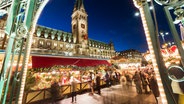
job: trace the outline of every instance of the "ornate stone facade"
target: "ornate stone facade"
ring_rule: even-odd
[[[87,39],[88,42],[87,43],[85,47],[83,45],[85,44],[81,43],[74,43],[72,33],[65,32],[60,30],[56,30],[51,28],[41,26],[37,26],[37,28],[34,35],[32,43],[32,54],[40,54],[55,55],[68,56],[72,56],[79,57],[77,56],[84,57],[103,58],[110,58],[114,56],[115,54],[114,47],[112,43],[107,44],[105,43],[90,39]]]
[[[71,14],[72,19],[71,23],[72,33],[67,32],[43,26],[38,25],[35,31],[34,36],[32,41],[32,45],[31,54],[46,55],[68,56],[75,57],[80,57],[99,58],[103,58],[107,59],[111,58],[115,56],[115,52],[113,43],[110,42],[109,44],[91,39],[88,38],[88,25],[87,16],[88,16],[86,12],[83,4],[83,0],[76,0],[73,11],[72,16]],[[6,2],[2,2],[1,5],[5,5],[0,9],[5,9],[7,12],[11,2],[11,0],[6,0]],[[4,38],[5,35],[1,35],[1,43],[5,43],[4,45],[0,47],[1,49],[6,48],[7,40],[9,39]],[[5,29],[1,28],[2,32],[3,31]]]
[[[137,68],[145,65],[146,64],[145,61],[144,57],[142,55],[139,51],[133,49],[129,49],[129,50],[122,51],[117,53],[117,56],[113,58],[115,60],[113,60],[114,62],[112,63],[119,65],[122,69],[126,68],[124,69],[133,68]]]

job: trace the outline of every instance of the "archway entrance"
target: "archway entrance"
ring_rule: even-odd
[[[177,102],[176,98],[171,90],[172,90],[171,85],[171,80],[167,77],[169,76],[168,74],[169,68],[168,71],[166,67],[164,64],[163,58],[160,51],[160,47],[158,39],[158,27],[155,10],[153,8],[153,14],[149,11],[148,1],[140,0],[134,0],[134,4],[139,10],[141,14],[141,17],[145,33],[146,36],[149,49],[152,56],[152,61],[155,72],[156,72],[157,80],[158,83],[161,96],[161,99],[163,104],[167,103],[172,104],[176,104]],[[175,6],[179,6],[183,5],[183,2],[175,1],[163,2],[165,1],[160,0],[156,0],[154,1],[161,5],[167,5],[164,9],[166,16],[168,20],[169,25],[173,35],[174,41],[175,41],[178,48],[179,53],[181,57],[181,64],[183,64],[183,48],[181,47],[181,43],[180,41],[174,25],[175,24],[171,23],[172,19],[171,14],[170,16],[169,8],[173,8]],[[153,0],[150,1],[151,6],[153,6]],[[178,17],[177,13],[175,10],[174,14],[177,15],[177,19]],[[181,72],[184,70],[180,70]],[[173,78],[172,81],[174,81]],[[151,16],[153,15],[153,17]],[[178,69],[180,69],[179,67]],[[179,81],[178,79],[177,81]],[[179,5],[180,4],[182,5]]]
[[[23,0],[15,0],[11,1],[7,0],[5,0],[1,2],[8,5],[6,6],[10,6],[7,4],[11,3],[11,5],[7,20],[6,28],[5,33],[10,37],[8,41],[8,42],[1,72],[0,87],[0,99],[2,98],[1,104],[5,104],[6,103],[7,93],[9,86],[12,69],[14,58],[14,57],[17,53],[18,57],[17,63],[21,62],[20,61],[20,57],[22,56],[23,57],[21,74],[20,72],[19,74],[17,69],[15,73],[13,80],[13,85],[17,83],[17,82],[21,85],[16,89],[18,93],[16,99],[16,103],[18,104],[22,104],[23,94],[25,85],[27,70],[28,62],[30,54],[30,50],[32,41],[33,34],[35,30],[36,24],[40,15],[40,14],[45,6],[48,2],[50,0],[27,0],[29,1]],[[11,64],[9,70],[8,67],[9,60],[11,60]],[[13,98],[11,95],[10,99],[10,103],[12,103]],[[25,46],[24,52],[22,55],[23,50],[22,46]],[[16,88],[12,88],[13,93],[15,89]],[[26,42],[23,41],[26,39]],[[13,86],[11,87],[16,87],[14,86]]]
[[[18,68],[16,68],[15,72],[14,72],[12,80],[13,80],[12,89],[10,96],[10,104],[13,100],[14,95],[15,89],[17,89],[18,94],[15,94],[16,95],[15,102],[21,104],[22,102],[23,94],[25,87],[25,81],[26,77],[28,60],[30,55],[31,42],[32,40],[34,44],[33,35],[35,28],[39,15],[48,1],[49,0],[42,0],[34,1],[30,0],[26,1],[22,1],[14,0],[12,3],[7,21],[7,26],[6,31],[5,29],[6,34],[10,36],[8,44],[6,50],[5,59],[3,62],[3,67],[1,77],[1,82],[2,80],[1,87],[1,94],[3,90],[4,90],[3,99],[2,103],[5,104],[6,99],[8,95],[7,94],[8,89],[12,74],[12,69],[11,67],[13,64],[14,59],[15,55],[18,56],[17,60],[18,66],[20,62],[22,64],[21,68],[22,66],[21,72],[18,72]],[[88,60],[86,59],[82,61],[78,60],[77,59],[74,63],[78,65],[78,66],[82,66],[80,62],[85,63],[89,61],[88,67],[90,65],[92,66],[100,64],[98,63],[109,65],[107,61],[104,62],[103,59],[112,57],[110,56],[111,51],[108,52],[109,48],[113,49],[114,51],[113,44],[109,44],[109,45],[103,43],[97,44],[95,44],[95,40],[91,42],[91,46],[99,47],[103,47],[105,51],[98,51],[94,53],[92,52],[96,50],[96,48],[90,50],[91,52],[88,52],[89,48],[86,48],[87,44],[88,37],[87,30],[87,26],[86,19],[87,21],[87,16],[88,15],[84,14],[85,10],[84,8],[80,11],[81,16],[77,14],[78,17],[76,17],[76,13],[74,14],[73,19],[74,23],[72,27],[74,27],[74,34],[75,32],[74,40],[78,42],[79,43],[85,43],[80,45],[78,43],[76,48],[80,51],[78,53],[84,56],[87,54],[92,57],[99,58],[102,60]],[[52,40],[57,39],[58,41],[62,39],[63,39],[65,44],[67,39],[68,40],[70,44],[72,40],[68,37],[60,37],[61,35],[61,31],[57,31],[57,37],[52,34],[56,34],[56,30],[55,32],[54,29],[48,29],[46,30],[50,30],[50,33],[44,33],[44,35],[43,36],[43,31],[39,31],[39,29],[47,29],[43,27],[39,26],[38,27],[35,35],[44,37],[48,37],[52,39]],[[58,44],[53,43],[53,44],[49,41],[45,41],[47,42],[47,46],[49,46],[53,45],[53,47],[49,49],[49,51],[53,49],[54,50],[58,45],[61,49],[63,47],[62,44]],[[65,50],[67,50],[70,52],[63,53],[69,56],[71,55],[70,51],[73,51],[69,48],[73,47],[72,45],[68,44],[67,43]],[[44,40],[43,42],[40,38],[39,44],[40,42],[40,51],[44,50],[42,46],[43,46]],[[80,35],[75,29],[76,25],[77,26],[82,30]],[[79,25],[75,18],[81,18],[79,19],[80,21],[82,19],[86,21],[82,21]],[[9,69],[8,66],[9,60],[11,60],[11,64]],[[78,4],[73,8],[78,8]],[[15,88],[17,84],[19,84],[18,88]],[[87,51],[84,55],[84,49]],[[64,35],[68,35],[65,32],[64,33]],[[81,3],[81,0],[77,1]],[[4,81],[7,79],[7,82]],[[104,66],[99,66],[102,67]]]
[[[27,38],[26,41],[27,39],[25,46],[26,46],[24,55],[23,56],[23,68],[20,80],[21,84],[19,97],[17,97],[19,102],[17,103],[21,103],[22,101],[22,96],[24,89],[27,69],[28,57],[30,54],[30,49],[31,45],[32,35],[34,32],[37,20],[38,20],[39,15],[48,1],[48,0],[43,1],[45,0],[31,1],[32,0],[26,1],[22,1],[14,0],[13,3],[14,4],[11,9],[12,11],[9,17],[8,18],[8,26],[9,26],[6,31],[7,33],[12,39],[10,39],[8,46],[6,56],[3,65],[3,69],[1,75],[1,83],[2,83],[0,87],[1,88],[1,94],[5,83],[5,76],[11,76],[11,74],[6,75],[7,66],[9,59],[12,60],[14,59],[12,58],[10,58],[10,52],[7,52],[13,49],[12,47],[15,47],[16,45],[20,45],[21,46],[23,43],[23,39]],[[19,48],[18,51],[17,50],[13,50],[15,51],[14,55],[17,52],[19,52],[22,50],[21,47],[18,47]],[[15,43],[15,45],[14,44],[13,42],[15,39],[20,40]],[[5,91],[6,93],[7,86],[5,89]],[[38,7],[38,9],[32,9],[35,8]],[[19,19],[18,20],[16,16],[18,16]],[[15,23],[19,24],[17,25],[13,24]],[[31,20],[34,20],[32,23]],[[15,10],[19,10],[18,12]],[[5,98],[6,98],[6,94],[5,94]],[[7,83],[9,80],[8,78]],[[33,13],[34,11],[35,13],[35,14]],[[28,5],[25,5],[26,4]],[[20,55],[21,57],[21,54]]]

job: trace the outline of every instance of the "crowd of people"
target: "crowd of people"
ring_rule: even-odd
[[[113,70],[115,71],[109,70],[105,70],[105,74],[103,77],[102,73],[97,71],[98,72],[89,72],[87,76],[88,76],[89,80],[88,81],[90,90],[89,95],[94,95],[95,91],[96,91],[97,94],[101,95],[101,80],[103,79],[106,83],[106,87],[110,87],[111,85],[120,84],[120,80],[121,76],[120,72]],[[76,94],[77,90],[77,83],[80,83],[80,81],[76,79],[72,74],[70,78],[71,89],[72,103],[77,101],[76,97],[77,93]]]
[[[106,83],[106,87],[109,87],[113,85],[120,84],[121,82],[123,90],[127,90],[134,85],[135,85],[137,93],[140,94],[148,94],[153,93],[153,94],[155,97],[156,101],[159,101],[157,100],[160,95],[157,82],[155,75],[154,70],[150,69],[142,69],[140,70],[136,70],[132,72],[128,71],[109,70],[105,70],[105,76],[104,74],[103,79]],[[95,91],[95,89],[100,96],[101,93],[101,86],[100,84],[101,76],[98,72],[94,73],[90,72],[89,75],[89,85],[91,92],[88,94],[93,95]],[[76,95],[76,93],[74,93],[72,97],[72,100]],[[73,100],[72,101],[73,103]]]
[[[153,93],[153,94],[157,102],[159,100],[157,100],[160,95],[158,86],[155,74],[153,70],[151,69],[143,69],[141,70],[137,70],[133,73],[132,73],[128,71],[123,71],[122,73],[121,80],[122,88],[126,90],[127,89],[134,84],[136,88],[137,93],[140,94],[148,94]]]
[[[131,71],[125,70],[127,71],[122,70],[118,70],[114,69],[116,70],[105,70],[105,75],[104,73],[103,77],[101,72],[89,72],[87,76],[88,76],[89,80],[89,82],[88,80],[90,90],[89,95],[93,95],[95,92],[96,90],[97,94],[101,95],[101,80],[103,79],[105,82],[105,87],[109,87],[113,85],[122,84],[122,88],[123,90],[127,90],[134,85],[135,85],[137,93],[140,94],[150,94],[152,91],[157,101],[157,97],[159,97],[160,96],[158,88],[158,86],[154,72],[152,69],[144,69]],[[76,102],[77,88],[77,83],[80,83],[80,80],[76,79],[73,74],[72,74],[70,78],[71,92],[72,99],[72,103],[75,102]]]

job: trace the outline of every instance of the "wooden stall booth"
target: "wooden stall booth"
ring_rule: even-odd
[[[105,73],[104,69],[105,67],[110,65],[107,60],[84,59],[74,58],[66,58],[50,57],[36,56],[32,56],[32,68],[28,70],[24,99],[24,103],[27,104],[34,102],[48,100],[52,98],[51,93],[51,87],[53,83],[57,82],[59,88],[58,92],[60,96],[59,95],[58,99],[66,98],[65,97],[71,96],[71,92],[70,77],[73,76],[79,81],[77,84],[77,89],[78,89],[77,93],[82,93],[86,92],[90,90],[89,83],[90,79],[89,77],[89,73],[93,73],[95,74],[96,72],[100,73],[101,79],[101,87],[104,87],[105,83],[103,80],[103,77]]]

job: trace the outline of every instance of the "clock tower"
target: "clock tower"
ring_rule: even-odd
[[[87,16],[88,16],[86,12],[84,7],[83,0],[76,0],[73,11],[71,18],[72,16],[72,20],[71,24],[72,26],[73,42],[77,44],[81,44],[82,48],[83,48],[87,47],[88,43],[88,31]]]

